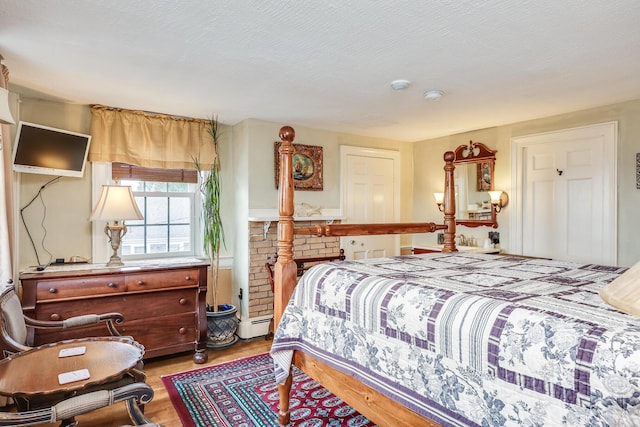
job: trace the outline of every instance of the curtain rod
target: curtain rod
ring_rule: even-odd
[[[169,118],[175,120],[182,120],[192,122],[209,124],[210,120],[206,119],[194,118],[183,116],[179,116],[162,113],[143,111],[145,110],[133,110],[117,107],[108,106],[99,104],[94,104],[89,107],[98,110],[107,110],[120,111],[128,113],[150,116],[157,117],[162,117]]]

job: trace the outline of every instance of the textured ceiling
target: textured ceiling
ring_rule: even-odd
[[[110,0],[0,0],[0,50],[11,73],[10,90],[74,103],[99,104],[195,117],[218,115],[220,122],[231,125],[248,118],[409,141],[413,141],[640,98],[640,0],[627,0],[397,1],[351,0],[320,1],[308,0]],[[442,89],[446,95],[439,101],[426,101],[422,94],[429,89]],[[404,91],[392,91],[389,83],[395,79],[409,79],[412,85]]]

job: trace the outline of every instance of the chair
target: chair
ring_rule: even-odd
[[[0,294],[0,347],[3,352],[1,359],[19,352],[30,350],[34,348],[28,340],[27,327],[51,329],[64,329],[101,323],[105,323],[110,335],[121,337],[114,324],[124,322],[123,316],[119,313],[93,314],[72,317],[62,321],[40,321],[24,315],[22,311],[22,306],[13,286],[9,285]],[[124,375],[105,384],[87,387],[80,393],[85,394],[100,390],[111,390],[133,383],[146,381],[142,360],[136,367]],[[64,400],[70,396],[56,395],[35,398],[27,402],[15,402],[22,410],[29,409],[46,408]],[[10,402],[0,396],[0,407]],[[133,338],[122,336],[123,340],[134,342]]]
[[[31,318],[23,314],[21,303],[12,284],[8,285],[0,295],[0,347],[3,352],[2,359],[8,354],[28,350],[34,346],[32,342],[28,342],[28,328],[37,328],[51,330],[64,329],[95,324],[104,322],[109,333],[114,336],[120,335],[116,328],[114,323],[121,323],[125,320],[120,313],[91,314],[73,317],[62,321],[42,321]]]
[[[319,263],[333,261],[344,261],[346,257],[343,249],[340,250],[338,255],[333,255],[313,257],[301,258],[294,259],[297,267],[297,277],[302,276],[306,270]],[[272,263],[269,262],[265,263],[265,268],[267,272],[269,284],[273,293],[274,291],[274,274],[273,267],[277,261],[278,255],[276,252]],[[267,334],[264,340],[268,340],[272,338],[274,333],[274,322],[272,317]]]
[[[16,427],[46,424],[61,421],[61,425],[72,426],[78,425],[74,417],[124,401],[134,426],[162,427],[146,417],[139,407],[151,401],[154,394],[152,389],[147,383],[134,383],[111,390],[101,390],[66,399],[52,406],[35,410],[19,412],[0,412],[0,426],[12,426]]]

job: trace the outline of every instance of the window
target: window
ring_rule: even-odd
[[[119,163],[112,163],[112,179],[131,187],[144,219],[127,221],[127,234],[123,237],[121,245],[122,257],[126,259],[195,255],[197,251],[196,233],[199,211],[196,205],[198,198],[197,172],[192,170],[172,170],[145,168]]]

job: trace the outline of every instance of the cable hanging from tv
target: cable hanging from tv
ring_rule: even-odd
[[[31,244],[36,256],[37,264],[38,262],[37,270],[41,271],[42,270],[51,263],[53,256],[45,247],[45,240],[47,232],[44,222],[47,210],[46,205],[42,197],[42,193],[45,188],[57,182],[63,177],[58,176],[42,185],[37,193],[25,206],[20,209],[20,216]],[[42,264],[34,241],[25,220],[23,212],[39,198],[43,206],[44,210],[41,223],[44,233],[41,243],[43,250],[49,255],[49,259],[46,264]]]

